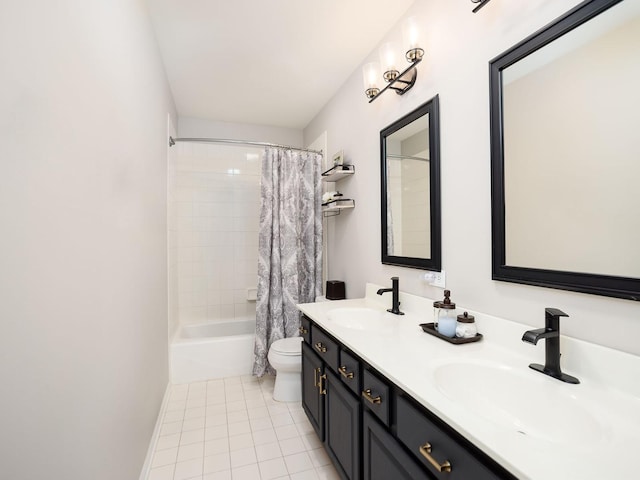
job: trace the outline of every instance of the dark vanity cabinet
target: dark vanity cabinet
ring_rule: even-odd
[[[320,440],[324,441],[324,402],[321,387],[321,378],[324,374],[324,366],[322,360],[316,356],[306,342],[302,342],[302,406],[308,418]]]
[[[391,433],[374,418],[368,411],[363,414],[363,478],[369,480],[429,480],[434,478],[424,471],[404,450]]]
[[[327,370],[326,388],[325,442],[326,449],[337,468],[344,478],[353,479],[360,479],[360,458],[361,402],[344,386],[339,378]]]
[[[337,343],[313,324],[310,328],[309,339],[302,343],[302,406],[337,470],[343,478],[354,480],[361,478],[360,469],[361,403],[357,395],[359,374],[355,373],[359,368],[359,364],[355,365],[347,352],[340,351]],[[345,364],[340,363],[341,358],[345,359]]]
[[[306,331],[302,348],[302,400],[303,408],[342,478],[350,480],[435,480],[439,479],[460,480],[515,480],[515,477],[421,405],[308,318],[302,317]]]

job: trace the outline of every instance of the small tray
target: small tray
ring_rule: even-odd
[[[441,334],[435,330],[434,323],[425,323],[420,325],[424,332],[439,338],[449,343],[457,345],[476,342],[482,339],[483,335],[479,333],[475,336],[470,338],[463,338],[455,337],[451,338]]]

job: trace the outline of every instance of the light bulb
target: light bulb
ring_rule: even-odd
[[[374,97],[378,94],[380,90],[377,85],[380,77],[379,71],[379,66],[377,62],[373,62],[363,65],[363,79],[365,92],[366,96],[370,99]]]
[[[406,59],[410,62],[414,62],[423,57],[424,51],[420,46],[420,31],[416,17],[413,16],[406,19],[403,23],[402,29],[403,35],[403,42],[406,53]]]
[[[397,52],[400,50],[391,41],[381,46],[379,51],[383,74],[383,77],[388,83],[396,79],[399,73],[397,65],[398,65]]]

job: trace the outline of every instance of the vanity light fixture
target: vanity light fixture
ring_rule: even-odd
[[[406,60],[411,64],[400,73],[399,68],[400,61],[398,53],[399,49],[392,43],[384,43],[380,49],[380,65],[376,62],[367,63],[363,67],[363,76],[365,93],[370,103],[387,89],[392,89],[399,95],[406,93],[415,83],[417,76],[416,66],[423,59],[424,51],[419,45],[420,41],[419,31],[415,17],[409,17],[403,24],[402,29]],[[388,84],[381,90],[378,85],[381,77]]]
[[[472,10],[474,14],[487,4],[490,0],[471,0],[472,3],[477,4],[479,4]]]

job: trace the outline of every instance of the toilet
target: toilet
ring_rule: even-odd
[[[268,353],[268,359],[270,364],[276,371],[276,376],[273,395],[274,400],[284,402],[294,402],[301,401],[301,347],[302,337],[291,337],[275,341],[271,346]]]

